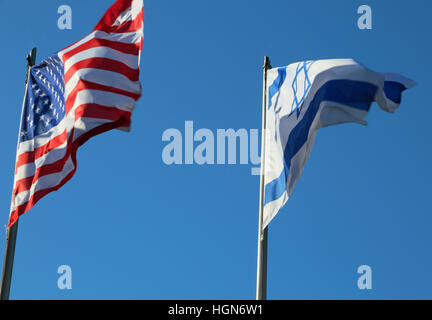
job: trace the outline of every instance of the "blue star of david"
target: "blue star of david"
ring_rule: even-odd
[[[292,113],[295,109],[297,112],[297,117],[298,117],[302,108],[304,100],[308,93],[311,87],[311,84],[308,73],[314,61],[307,61],[298,64],[296,70],[296,74],[294,78],[292,83],[293,95],[294,99],[291,107]],[[299,84],[298,77],[302,72],[304,73],[303,94],[301,98],[297,96]]]

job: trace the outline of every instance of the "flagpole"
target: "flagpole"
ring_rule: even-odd
[[[2,272],[1,283],[0,300],[9,300],[9,298],[14,259],[19,220],[17,220],[12,227],[8,228],[6,236],[6,245],[3,265]],[[18,135],[18,139],[17,148],[20,140],[20,135],[22,127],[22,120],[24,109],[25,104],[27,96],[28,86],[28,81],[30,72],[30,68],[35,65],[36,57],[36,48],[33,48],[27,56],[27,70],[25,86],[25,90],[21,113],[20,124]]]
[[[265,188],[264,181],[264,172],[265,150],[266,113],[267,111],[267,72],[271,67],[270,61],[269,57],[265,56],[263,70],[263,92],[262,115],[262,132],[261,155],[261,164],[260,187],[259,214],[258,246],[257,276],[256,299],[259,300],[267,300],[267,259],[268,237],[268,227],[263,229],[264,198],[264,192]]]

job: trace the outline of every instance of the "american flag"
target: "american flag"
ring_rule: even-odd
[[[129,130],[131,114],[141,94],[141,86],[139,80],[139,67],[143,38],[143,25],[144,17],[143,0],[117,0],[105,14],[93,31],[86,37],[45,60],[40,64],[31,68],[28,80],[28,87],[24,104],[21,129],[19,140],[9,223],[9,228],[18,220],[19,216],[31,209],[41,198],[64,185],[74,175],[77,165],[76,154],[78,147],[97,134],[116,128]]]

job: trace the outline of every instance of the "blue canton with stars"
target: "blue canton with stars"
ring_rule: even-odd
[[[23,113],[22,126],[20,137],[20,142],[26,141],[45,133],[58,124],[65,117],[65,104],[64,69],[63,64],[59,57],[55,55],[48,58],[38,65],[31,68],[29,78],[27,94]]]

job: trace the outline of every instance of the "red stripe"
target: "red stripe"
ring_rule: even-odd
[[[128,20],[119,25],[114,26],[112,25],[105,25],[100,27],[96,27],[95,30],[103,31],[107,33],[121,33],[136,32],[142,29],[143,25],[144,17],[144,9],[142,9],[141,13],[137,15],[137,17],[133,20]]]
[[[35,149],[36,150],[20,154],[18,157],[16,165],[16,170],[21,166],[34,161],[50,151],[60,146],[65,142],[67,138],[67,134],[66,129],[61,134],[50,140],[44,145]]]
[[[55,162],[50,164],[46,164],[38,168],[33,176],[30,176],[26,178],[16,181],[14,190],[13,191],[13,197],[22,192],[29,190],[34,183],[41,177],[51,174],[59,172],[63,170],[67,160],[70,155],[70,150],[72,143],[73,136],[71,135],[68,140],[68,143],[66,149],[65,156]]]
[[[112,33],[123,33],[136,32],[142,29],[143,25],[143,21],[144,9],[142,9],[141,13],[137,15],[137,17],[133,20],[129,20],[124,22],[118,26],[114,27]]]
[[[105,91],[118,94],[127,96],[137,101],[141,95],[113,87],[107,86],[84,80],[79,80],[77,84],[74,88],[69,94],[65,104],[66,106],[66,116],[72,108],[75,103],[77,95],[80,91],[87,90],[96,90]]]
[[[68,59],[77,54],[84,51],[92,48],[101,47],[107,47],[124,53],[138,56],[139,54],[140,48],[139,44],[133,43],[125,43],[96,38],[93,38],[88,41],[69,51],[63,55],[63,63],[65,63]]]
[[[115,22],[122,12],[131,7],[132,3],[132,0],[117,0],[108,10],[96,26],[94,30],[101,30],[105,31],[105,28],[108,28]]]
[[[132,81],[138,81],[139,77],[139,69],[134,69],[119,61],[106,58],[95,57],[80,61],[71,66],[65,74],[64,80],[66,85],[72,77],[78,70],[88,68],[92,68],[110,71],[115,72],[122,74]]]
[[[74,142],[71,145],[72,147],[68,149],[73,162],[75,167],[73,171],[66,176],[57,186],[35,192],[29,201],[17,207],[10,215],[8,227],[10,228],[18,219],[20,216],[32,208],[41,198],[50,193],[59,189],[67,182],[71,179],[75,172],[77,167],[76,155],[77,149],[89,139],[92,137],[115,128],[122,127],[130,125],[130,120],[122,118],[114,122],[104,124],[91,130],[87,132]],[[74,129],[71,132],[71,136],[73,136]]]
[[[116,121],[123,117],[130,120],[131,112],[121,110],[116,108],[108,107],[96,104],[84,104],[77,108],[75,112],[75,117],[77,120],[82,117],[87,118],[94,118],[107,120]]]

